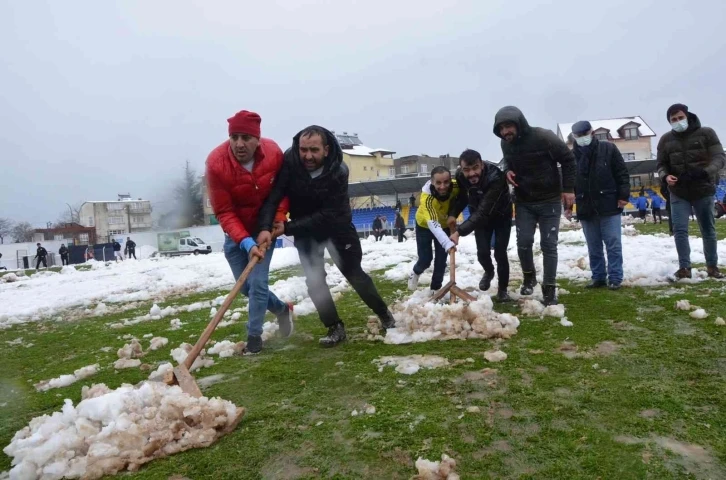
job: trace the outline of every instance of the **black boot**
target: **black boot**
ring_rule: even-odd
[[[544,285],[542,291],[543,289],[544,304],[545,306],[556,305],[558,304],[558,300],[556,294],[556,286],[552,285]]]
[[[523,295],[532,295],[534,287],[537,285],[536,272],[523,272],[524,277],[522,287],[521,285],[520,294]]]
[[[319,339],[319,342],[322,347],[328,348],[333,347],[346,340],[347,338],[343,322],[340,322],[335,325],[328,328],[328,332],[326,336]]]
[[[483,291],[487,291],[490,287],[491,286],[491,282],[494,276],[494,272],[485,272],[479,284],[479,289]]]
[[[590,289],[591,289],[607,287],[608,285],[606,281],[604,280],[592,280],[589,284],[584,287]]]
[[[511,302],[511,298],[508,293],[506,289],[499,289],[497,294],[495,298],[497,301],[502,303]]]
[[[249,335],[248,334],[247,343],[244,349],[243,354],[248,355],[259,354],[262,349],[262,340],[261,336]]]
[[[381,321],[381,325],[384,330],[396,328],[396,321],[391,311],[387,310],[386,314],[382,316],[378,316]]]

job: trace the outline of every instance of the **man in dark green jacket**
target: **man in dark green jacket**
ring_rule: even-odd
[[[720,171],[726,165],[726,156],[718,137],[713,129],[701,126],[699,118],[688,110],[688,106],[681,104],[674,104],[667,111],[667,118],[673,129],[661,137],[657,147],[657,166],[660,178],[664,179],[668,186],[674,237],[679,259],[679,269],[675,274],[676,279],[691,278],[690,246],[688,236],[688,219],[693,209],[697,218],[703,241],[703,248],[709,277],[725,278],[718,268],[717,242],[713,210],[715,193]]]
[[[557,304],[556,291],[557,248],[559,225],[563,205],[566,211],[571,213],[574,202],[575,158],[565,143],[549,130],[530,126],[522,113],[517,107],[507,106],[496,112],[493,133],[501,138],[501,146],[504,158],[501,165],[508,182],[514,186],[515,212],[518,251],[524,278],[520,293],[524,295],[531,295],[537,282],[532,249],[536,227],[539,223],[544,266],[543,279],[543,293],[545,306]],[[561,175],[557,165],[561,166]]]

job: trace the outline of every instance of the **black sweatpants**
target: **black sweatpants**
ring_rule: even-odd
[[[68,255],[69,254],[63,254],[61,255],[62,265],[67,265],[69,264]]]
[[[661,209],[659,208],[652,208],[652,214],[654,223],[656,223],[656,218],[657,216],[660,220],[660,223],[662,223],[662,216]]]
[[[474,231],[477,248],[477,257],[485,272],[492,274],[494,273],[494,266],[491,257],[491,246],[492,232],[495,236],[494,257],[497,263],[498,287],[501,290],[506,290],[509,284],[510,270],[507,253],[511,231],[511,219],[501,216],[495,218],[488,224],[484,227]]]
[[[310,297],[318,312],[322,323],[327,327],[331,327],[342,321],[339,316],[328,286],[326,280],[324,252],[327,248],[335,264],[364,302],[377,316],[384,316],[387,312],[388,308],[378,292],[376,287],[371,278],[361,269],[362,252],[361,245],[355,228],[352,224],[343,230],[336,232],[324,239],[317,239],[310,237],[295,236],[295,245],[299,253],[302,267],[306,277],[306,283]]]
[[[135,253],[135,249],[129,249],[128,252],[127,258],[131,258],[133,256],[134,259],[137,259]]]
[[[398,231],[398,243],[402,243],[404,240],[404,234],[406,229],[404,228],[399,228]]]
[[[37,257],[36,268],[34,269],[38,270],[40,266],[41,262],[46,269],[47,267],[46,257],[44,256],[40,256],[42,257]]]

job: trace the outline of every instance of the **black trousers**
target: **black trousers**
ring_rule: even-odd
[[[398,243],[402,243],[404,240],[404,234],[406,229],[404,228],[399,228],[398,231]]]
[[[63,254],[61,255],[62,265],[68,265],[69,261],[68,258],[68,254]]]
[[[37,258],[36,267],[35,269],[38,270],[40,266],[40,265],[42,261],[43,266],[47,268],[46,256],[42,256]]]
[[[298,251],[305,276],[309,295],[319,314],[322,323],[327,327],[331,327],[342,321],[339,316],[328,286],[326,280],[324,252],[327,248],[335,264],[367,306],[378,316],[386,315],[388,308],[378,291],[370,276],[361,269],[362,252],[361,245],[355,228],[352,224],[343,230],[336,232],[323,239],[295,236],[295,245]]]
[[[494,256],[497,263],[498,286],[500,290],[506,290],[509,284],[510,270],[507,253],[511,231],[511,219],[499,216],[495,218],[484,227],[474,231],[477,248],[477,257],[485,272],[493,275],[494,271],[494,267],[490,253],[492,234],[493,232],[495,237]]]
[[[127,258],[131,258],[133,256],[134,259],[137,259],[135,255],[135,249],[131,249],[127,251],[129,252],[128,253]]]
[[[653,208],[652,211],[653,218],[654,224],[656,221],[656,216],[660,219],[660,223],[662,223],[662,213],[660,208]]]

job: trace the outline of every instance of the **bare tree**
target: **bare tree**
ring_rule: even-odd
[[[13,227],[10,234],[13,238],[16,243],[31,242],[33,239],[34,229],[32,225],[28,222],[17,222]]]
[[[57,219],[53,227],[61,227],[65,224],[71,223],[75,223],[80,224],[80,211],[82,206],[84,202],[77,202],[73,204],[66,204],[66,208],[62,210]]]
[[[4,218],[0,218],[0,244],[4,244],[4,238],[11,234],[13,227],[13,223],[10,219]]]

